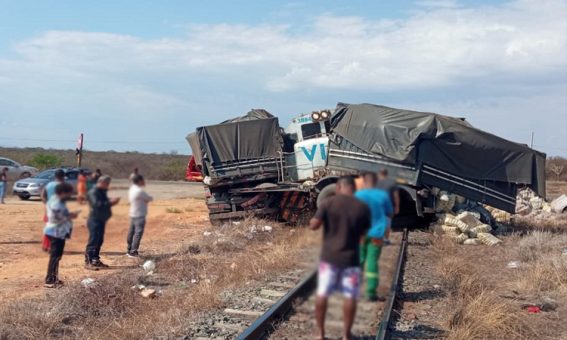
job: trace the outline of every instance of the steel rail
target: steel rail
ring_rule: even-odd
[[[238,340],[252,340],[261,339],[270,333],[276,328],[275,324],[282,320],[290,311],[293,306],[293,302],[298,298],[303,298],[307,296],[312,292],[316,285],[317,270],[314,270],[308,275],[297,285],[284,296],[277,301],[272,307],[257,319],[236,338]],[[390,330],[393,309],[399,290],[399,285],[402,271],[405,261],[409,230],[405,227],[396,264],[396,268],[392,280],[392,285],[386,301],[383,316],[379,324],[376,337],[377,340],[389,339],[391,335]]]
[[[308,275],[297,285],[284,296],[279,299],[272,307],[256,320],[235,339],[240,340],[254,340],[259,339],[274,330],[273,324],[281,320],[290,311],[293,306],[293,302],[298,298],[303,298],[310,294],[315,287],[316,284],[317,270],[314,270]]]
[[[400,289],[399,285],[400,283],[401,273],[405,262],[408,239],[408,230],[406,227],[404,230],[397,261],[395,272],[393,276],[390,291],[387,298],[382,319],[378,327],[378,331],[375,340],[383,340],[392,338],[390,329],[391,325],[393,308]]]

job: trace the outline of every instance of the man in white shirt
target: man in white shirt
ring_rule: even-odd
[[[132,180],[133,184],[129,190],[129,195],[130,209],[129,214],[131,223],[127,239],[127,256],[132,257],[139,257],[138,250],[145,227],[148,203],[154,199],[144,191],[145,181],[142,175],[137,175],[133,176]]]

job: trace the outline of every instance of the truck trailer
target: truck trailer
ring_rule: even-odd
[[[512,142],[474,127],[464,119],[432,113],[406,110],[371,104],[350,104],[338,103],[335,110],[323,110],[299,115],[284,129],[280,127],[278,119],[265,110],[252,110],[248,114],[218,124],[200,127],[187,136],[195,160],[203,174],[211,223],[219,223],[252,215],[281,220],[291,223],[302,223],[311,216],[319,201],[333,193],[336,180],[342,175],[354,175],[369,171],[375,172],[385,168],[397,182],[400,193],[401,209],[394,221],[394,227],[416,225],[434,213],[439,202],[439,192],[458,195],[469,201],[487,205],[514,213],[517,189],[528,186],[541,197],[545,197],[545,155],[522,144]]]

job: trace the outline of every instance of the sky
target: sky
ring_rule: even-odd
[[[252,108],[262,108],[279,117],[281,126],[286,126],[292,117],[303,112],[335,107],[336,102],[376,104],[464,117],[475,126],[514,141],[529,144],[533,132],[535,148],[551,155],[567,156],[567,0],[461,1],[456,0],[376,1],[253,1],[115,0],[81,1],[74,0],[16,1],[0,0],[0,146],[59,148],[74,148],[78,134],[85,133],[85,149],[100,150],[191,153],[184,137],[198,126],[213,124],[245,113]]]

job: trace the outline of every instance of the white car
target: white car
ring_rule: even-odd
[[[22,165],[17,162],[7,158],[0,157],[0,171],[5,168],[8,168],[8,180],[12,180],[11,181],[24,178],[30,177],[38,173],[38,169],[33,167],[27,166]]]

